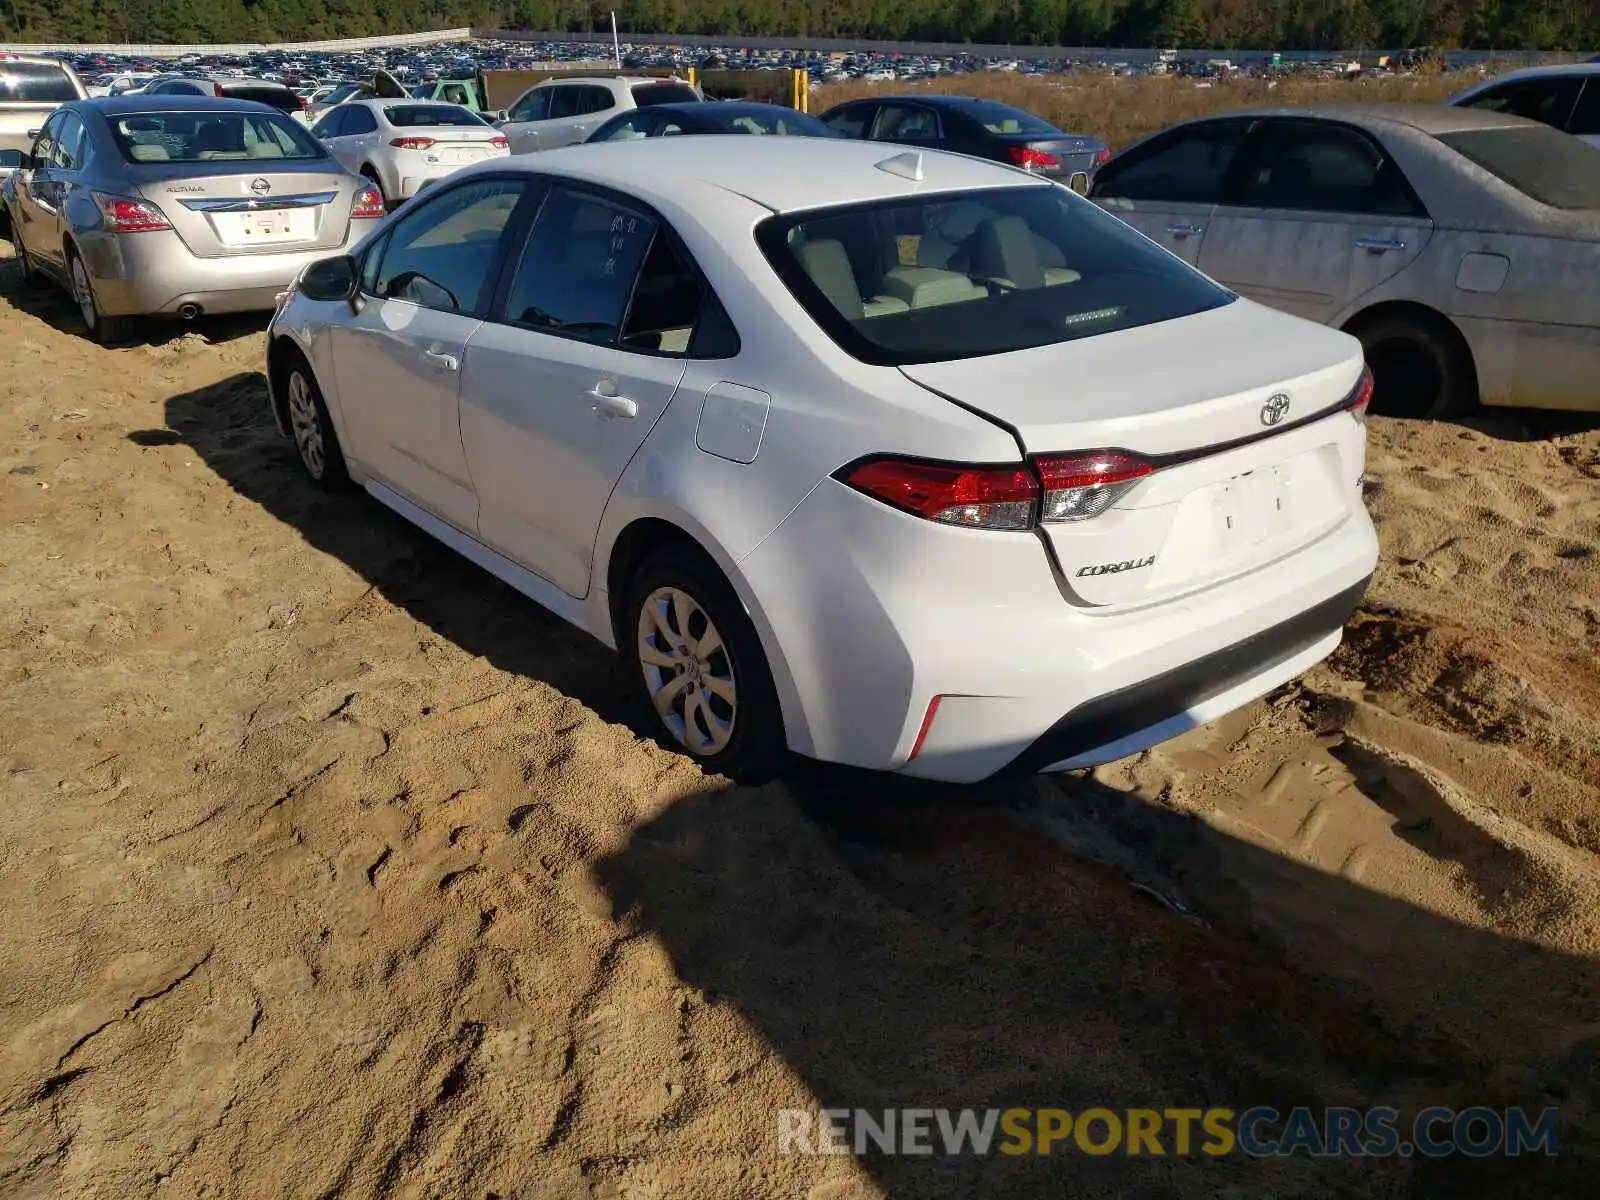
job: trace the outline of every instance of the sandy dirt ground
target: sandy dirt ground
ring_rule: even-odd
[[[90,346],[62,297],[22,291],[9,261],[0,268],[0,1196],[29,1198],[260,1197],[551,1200],[689,1197],[1429,1196],[1579,1195],[1600,1163],[1594,1133],[1600,1014],[1600,421],[1501,413],[1455,424],[1373,421],[1368,491],[1385,550],[1372,593],[1335,658],[1260,704],[1154,751],[1083,776],[955,791],[817,768],[759,790],[731,788],[634,731],[608,654],[363,497],[327,498],[302,482],[266,411],[258,323],[171,328],[117,351]],[[1241,1158],[808,1157],[776,1153],[776,1113],[782,1108],[1338,1104],[1560,1106],[1557,1160],[1252,1161]]]

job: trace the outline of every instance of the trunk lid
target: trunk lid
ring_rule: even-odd
[[[1078,604],[1119,609],[1172,599],[1283,557],[1326,534],[1359,507],[1365,444],[1364,426],[1339,406],[1359,380],[1363,354],[1354,338],[1242,301],[1187,318],[1010,354],[900,368],[911,379],[1009,428],[1029,456],[1113,448],[1131,452],[1156,468],[1130,485],[1105,512],[1088,520],[1042,524],[1064,587]]]
[[[189,250],[199,258],[318,249],[336,249],[345,243],[357,182],[333,162],[309,163],[298,169],[230,161],[182,165],[180,177],[170,168],[160,172],[132,170],[142,195],[159,206]]]

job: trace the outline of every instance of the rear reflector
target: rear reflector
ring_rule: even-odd
[[[869,459],[846,468],[836,476],[849,486],[905,512],[944,523],[975,528],[1025,530],[1031,527],[1040,485],[1025,465],[994,467],[885,459]]]
[[[1038,457],[1034,464],[1043,485],[1042,521],[1051,523],[1087,520],[1099,515],[1114,504],[1136,481],[1154,472],[1154,466],[1123,450],[1102,450],[1087,454]]]
[[[159,208],[150,202],[96,192],[91,194],[101,213],[103,226],[108,232],[123,233],[148,232],[170,230],[172,226]]]
[[[414,150],[426,149],[435,145],[437,140],[429,137],[404,136],[393,139],[390,145],[396,148]]]
[[[1349,395],[1346,402],[1357,419],[1364,423],[1374,390],[1374,379],[1370,366],[1365,365],[1355,387]]]
[[[942,696],[936,694],[930,701],[908,757],[908,761],[915,759],[922,747],[931,728],[938,711]]]
[[[383,196],[377,188],[369,186],[364,188],[356,195],[351,213],[351,220],[368,219],[380,219],[386,215]]]
[[[1059,166],[1059,162],[1054,155],[1032,147],[1018,147],[1014,146],[1009,149],[1010,158],[1014,164],[1025,169],[1053,169]]]

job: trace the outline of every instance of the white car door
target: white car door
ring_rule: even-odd
[[[1273,118],[1260,122],[1258,151],[1250,154],[1245,178],[1234,180],[1225,202],[1213,210],[1198,265],[1210,276],[1248,298],[1320,322],[1327,322],[1416,259],[1431,237],[1434,226],[1401,171],[1373,137],[1357,127],[1326,120]]]
[[[500,128],[503,135],[507,137],[511,154],[532,153],[544,148],[541,144],[540,130],[548,114],[552,88],[542,84],[528,91],[513,104]]]
[[[492,178],[443,189],[414,205],[364,258],[362,291],[354,315],[330,328],[343,436],[350,452],[375,479],[463,531],[471,533],[477,523],[477,498],[461,442],[460,386],[468,342],[487,308],[514,208],[528,188],[524,181]]]
[[[1102,167],[1089,194],[1096,203],[1191,265],[1199,265],[1211,217],[1252,123],[1246,119],[1225,119],[1184,125],[1142,143]]]
[[[595,538],[607,503],[622,473],[670,402],[686,371],[688,344],[705,291],[656,219],[615,200],[561,184],[548,195],[516,268],[504,308],[475,333],[468,348],[462,398],[462,437],[480,501],[479,539],[575,597],[590,591]]]

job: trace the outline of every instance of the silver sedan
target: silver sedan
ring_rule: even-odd
[[[1096,202],[1229,288],[1260,302],[1345,330],[1361,338],[1377,379],[1374,409],[1396,415],[1450,416],[1483,404],[1600,411],[1600,154],[1567,134],[1520,117],[1463,108],[1378,104],[1246,111],[1180,124],[1137,143],[1102,167],[1090,195]]]
[[[65,103],[44,122],[21,169],[3,183],[17,257],[25,281],[46,276],[71,292],[92,338],[106,344],[127,335],[129,318],[150,314],[182,317],[269,309],[304,265],[355,244],[384,214],[381,192],[342,168],[304,128],[267,105],[228,99],[136,95]]]

